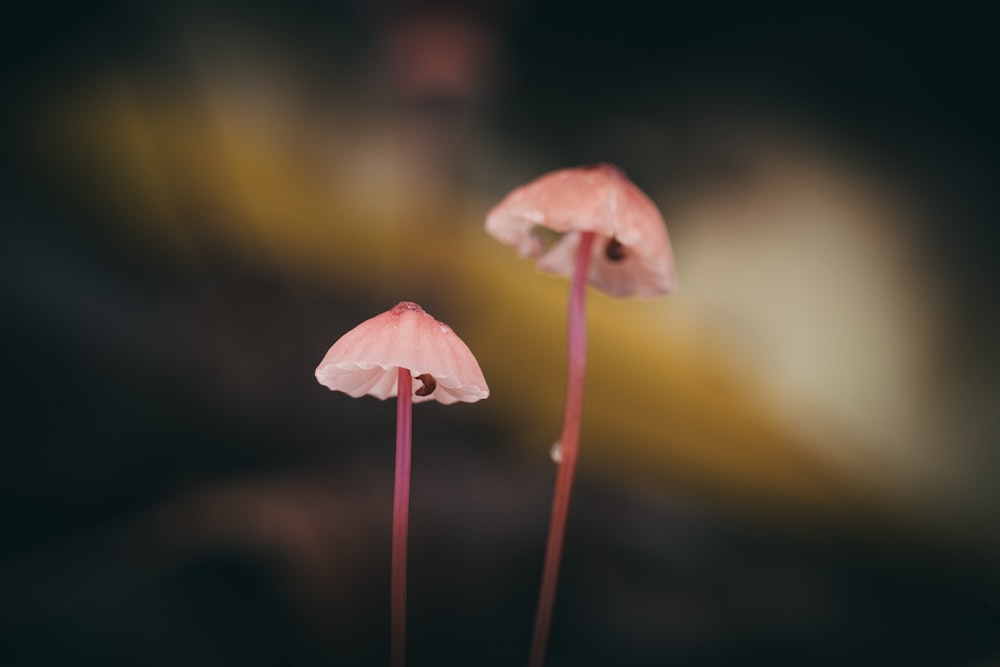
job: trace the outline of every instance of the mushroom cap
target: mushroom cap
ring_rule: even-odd
[[[438,321],[414,302],[401,302],[390,310],[363,322],[342,336],[329,350],[316,370],[316,379],[328,389],[342,391],[354,397],[368,394],[383,400],[397,395],[398,368],[406,368],[415,379],[424,374],[431,375],[436,383],[434,390],[425,396],[416,394],[427,384],[420,381],[413,383],[413,403],[436,400],[443,404],[459,402],[474,402],[488,397],[489,391],[481,370],[472,352],[450,327]]]
[[[498,240],[515,248],[520,256],[536,258],[539,270],[558,275],[572,276],[581,232],[593,232],[597,235],[588,277],[590,284],[615,297],[638,296],[646,297],[666,294],[676,290],[677,280],[672,252],[664,221],[655,204],[614,165],[597,164],[554,171],[514,190],[489,212],[486,219],[486,230]],[[537,227],[544,227],[561,235],[555,243],[547,246]],[[621,245],[624,254],[616,259],[612,239]]]

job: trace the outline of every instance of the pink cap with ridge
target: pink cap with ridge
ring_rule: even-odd
[[[435,319],[414,302],[402,302],[390,310],[360,324],[340,338],[329,350],[316,370],[317,381],[330,389],[342,391],[354,397],[368,394],[383,400],[397,395],[398,368],[405,368],[415,377],[413,403],[436,400],[443,404],[459,402],[475,402],[488,397],[489,391],[478,363],[470,350],[451,328]]]
[[[488,213],[485,230],[501,242],[513,246],[522,257],[536,258],[538,269],[558,275],[572,276],[575,255],[581,232],[591,231],[597,235],[588,277],[588,283],[615,297],[663,295],[676,290],[677,280],[672,252],[664,221],[655,204],[616,167],[609,164],[598,164],[554,171],[514,190]],[[545,243],[546,235],[538,231],[540,226],[562,235],[549,245]]]

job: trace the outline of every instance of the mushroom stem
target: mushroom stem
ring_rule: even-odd
[[[412,378],[409,370],[399,367],[398,373],[395,475],[391,567],[391,667],[403,667],[405,660],[407,551],[412,429]]]
[[[586,356],[586,286],[595,234],[591,232],[582,232],[579,242],[570,291],[568,319],[568,368],[566,401],[561,439],[561,461],[558,468],[539,600],[529,665],[533,667],[541,667],[544,662],[555,597],[572,485],[577,457],[583,405]]]

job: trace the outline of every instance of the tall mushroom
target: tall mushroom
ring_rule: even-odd
[[[486,231],[500,241],[514,247],[521,256],[536,259],[539,270],[571,277],[568,316],[568,377],[563,427],[558,444],[559,464],[530,660],[531,667],[540,667],[544,662],[556,590],[573,477],[577,458],[584,391],[586,352],[585,288],[588,283],[614,297],[665,295],[676,289],[677,283],[672,251],[664,222],[656,206],[618,168],[608,163],[553,171],[511,192],[486,215]]]
[[[445,404],[477,401],[488,397],[489,390],[475,356],[450,327],[436,320],[415,303],[401,302],[390,310],[364,322],[342,336],[328,351],[315,372],[317,380],[329,389],[342,391],[355,398],[368,394],[383,400],[397,396],[396,458],[393,517],[391,581],[391,665],[402,667],[405,661],[406,611],[406,575],[411,449],[412,404],[432,400]]]

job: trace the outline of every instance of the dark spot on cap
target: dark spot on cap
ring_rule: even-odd
[[[422,312],[423,310],[419,305],[413,302],[403,301],[396,305],[393,309],[393,311],[400,312],[406,310]]]
[[[423,385],[414,392],[418,396],[427,396],[433,393],[436,389],[437,383],[433,376],[425,373],[416,377]]]
[[[626,258],[627,254],[626,248],[617,239],[613,238],[608,241],[608,242],[605,248],[605,255],[607,259],[613,262],[621,262]]]

